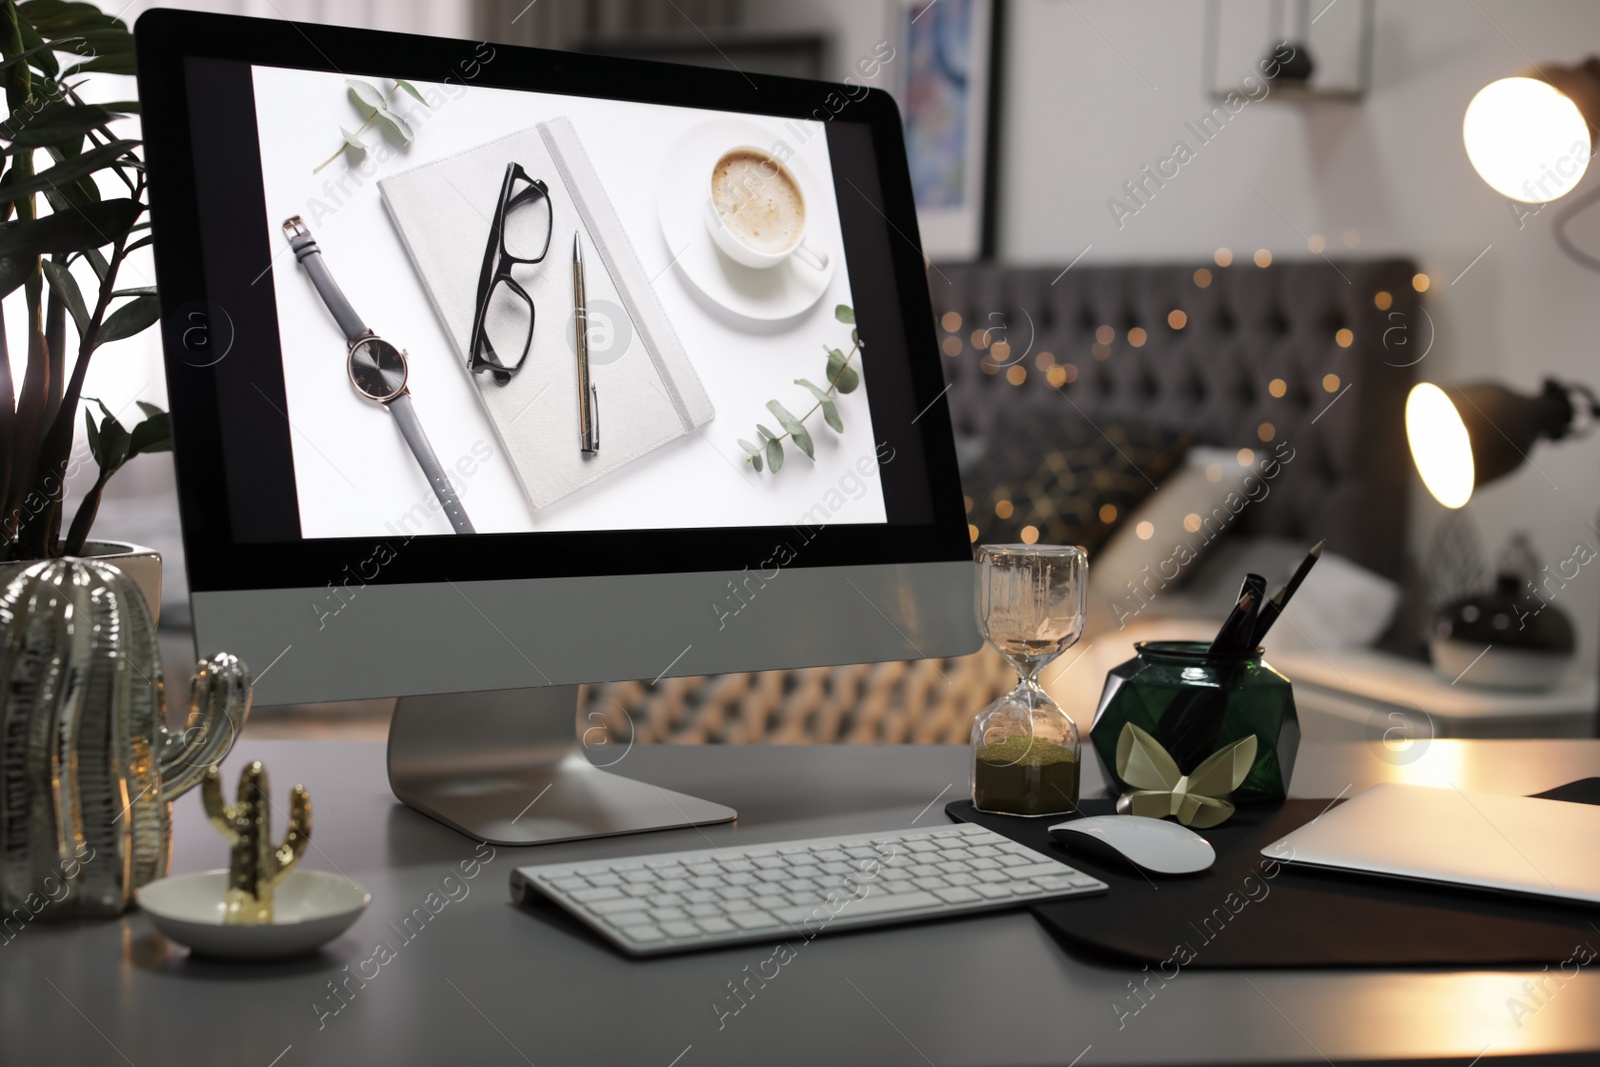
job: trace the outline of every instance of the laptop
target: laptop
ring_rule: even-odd
[[[1262,850],[1263,857],[1287,863],[1600,904],[1600,806],[1551,800],[1401,784],[1381,784],[1368,789]]]

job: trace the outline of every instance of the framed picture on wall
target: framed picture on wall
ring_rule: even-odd
[[[904,118],[906,142],[924,252],[934,261],[955,262],[990,258],[994,253],[994,196],[993,181],[1001,0],[897,0],[892,6],[894,39],[899,41],[897,96]]]

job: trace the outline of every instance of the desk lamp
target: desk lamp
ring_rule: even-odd
[[[1413,386],[1406,403],[1406,429],[1413,461],[1428,491],[1444,506],[1454,509],[1466,505],[1475,488],[1518,469],[1538,441],[1585,437],[1600,418],[1600,402],[1590,387],[1547,379],[1539,393],[1525,396],[1496,383],[1440,386],[1426,382]],[[1546,203],[1568,195],[1584,177],[1600,120],[1600,57],[1590,57],[1572,66],[1543,65],[1526,74],[1494,81],[1475,94],[1463,117],[1463,139],[1469,160],[1482,179],[1500,194],[1525,203]],[[1584,267],[1600,272],[1600,258],[1579,249],[1564,232],[1573,217],[1600,200],[1600,187],[1571,200],[1555,218],[1553,234],[1563,253]]]

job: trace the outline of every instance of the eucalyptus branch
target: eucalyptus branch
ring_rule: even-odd
[[[826,392],[833,396],[836,392],[839,381],[861,348],[857,339],[837,371],[829,382]],[[812,407],[803,415],[799,417],[798,421],[803,424],[822,407],[822,400],[817,400]],[[781,441],[792,436],[788,430],[771,440]]]
[[[813,406],[798,418],[774,398],[765,405],[785,432],[776,434],[763,424],[757,423],[758,444],[742,438],[737,442],[747,455],[747,460],[759,473],[765,464],[775,474],[784,464],[784,440],[790,440],[810,458],[815,459],[813,439],[804,423],[820,410],[827,425],[840,434],[844,428],[837,402],[839,396],[853,392],[860,385],[860,374],[851,364],[862,347],[852,308],[841,304],[835,308],[835,318],[851,327],[852,346],[848,354],[824,344],[827,356],[825,389],[804,378],[795,379],[794,384],[806,388],[814,398]]]

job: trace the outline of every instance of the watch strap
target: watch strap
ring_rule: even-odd
[[[475,531],[446,473],[434,453],[417,416],[409,393],[403,393],[386,402],[410,448],[456,532],[460,534],[471,534]]]
[[[346,298],[333,278],[317,243],[301,220],[297,216],[284,223],[285,232],[298,260],[308,273],[315,287],[348,341],[353,342],[370,331]]]

